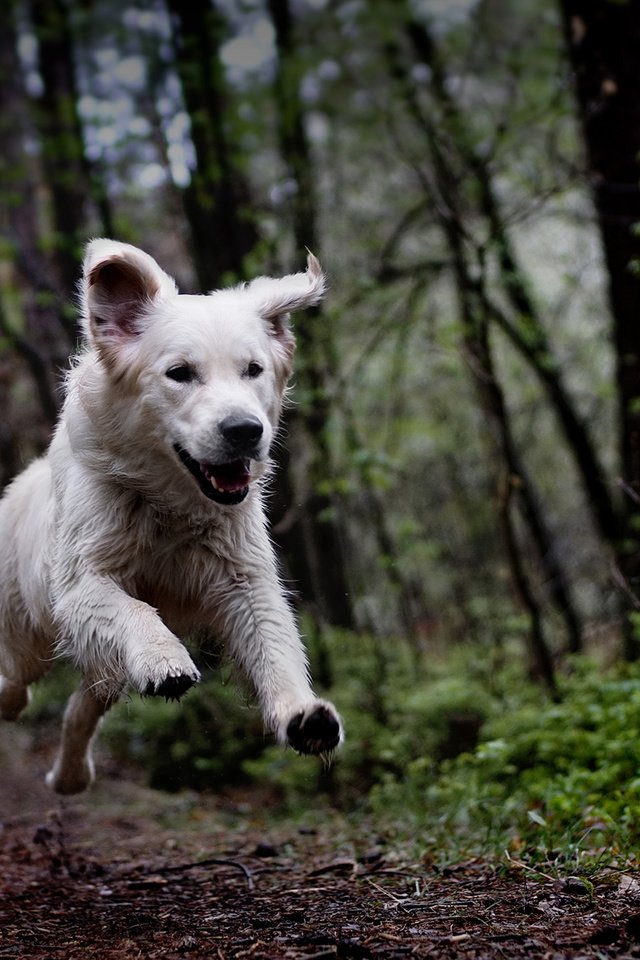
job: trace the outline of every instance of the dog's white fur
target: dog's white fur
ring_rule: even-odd
[[[86,346],[69,373],[64,409],[47,455],[34,462],[9,486],[0,504],[0,714],[14,720],[28,701],[28,685],[42,675],[58,655],[70,656],[82,673],[82,683],[66,707],[60,752],[47,780],[58,793],[78,793],[92,781],[91,741],[101,716],[128,685],[141,693],[180,695],[200,674],[180,639],[204,628],[221,638],[256,690],[266,722],[280,741],[314,754],[332,750],[343,734],[334,707],[314,695],[308,676],[306,657],[291,610],[279,583],[273,551],[266,530],[260,489],[290,372],[294,347],[288,313],[318,302],[324,291],[324,276],[316,259],[309,254],[306,272],[277,279],[259,278],[244,286],[200,296],[179,295],[173,280],[145,253],[127,244],[101,239],[88,244],[80,293]],[[198,463],[218,465],[233,458],[220,428],[229,418],[253,423],[261,434],[246,457],[248,492],[241,503],[218,503],[206,496],[176,452],[176,445]],[[178,380],[166,372],[188,369]]]

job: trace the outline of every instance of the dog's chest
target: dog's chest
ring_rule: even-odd
[[[208,539],[195,535],[180,535],[163,532],[150,539],[138,553],[128,577],[131,592],[138,598],[155,608],[169,627],[179,632],[206,625],[217,607],[216,598],[229,582],[230,574],[217,546]]]

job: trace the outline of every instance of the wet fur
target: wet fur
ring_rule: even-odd
[[[319,263],[310,254],[306,272],[278,279],[260,278],[247,285],[202,296],[179,296],[173,281],[147,253],[111,240],[95,240],[87,248],[80,294],[86,346],[70,370],[63,411],[49,450],[10,485],[0,503],[0,712],[6,720],[15,720],[28,701],[28,688],[60,655],[72,659],[83,679],[67,705],[59,754],[47,780],[58,793],[79,793],[94,779],[90,745],[101,716],[127,687],[142,693],[179,697],[201,676],[182,640],[203,629],[220,637],[256,691],[267,724],[279,741],[307,753],[327,753],[342,739],[342,727],[332,705],[315,697],[309,682],[306,657],[289,604],[283,593],[265,523],[261,490],[292,364],[294,343],[288,320],[290,312],[318,302],[325,288]],[[179,445],[197,462],[216,466],[241,456],[249,466],[248,492],[241,490],[242,502],[226,505],[207,498],[175,452]],[[259,424],[260,440],[228,442],[223,424],[231,422]],[[175,382],[166,372],[182,364],[195,373],[190,382]]]

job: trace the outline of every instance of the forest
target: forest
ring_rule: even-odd
[[[205,292],[266,274],[276,276],[303,269],[308,249],[318,256],[330,280],[326,302],[294,318],[297,343],[294,385],[277,452],[278,468],[269,497],[270,527],[310,654],[313,676],[342,712],[348,737],[331,768],[283,751],[266,739],[253,701],[215,649],[200,651],[205,681],[179,704],[132,697],[111,711],[101,732],[99,762],[137,773],[157,790],[231,794],[255,789],[278,815],[294,816],[311,802],[355,818],[373,817],[442,863],[479,853],[545,863],[558,847],[574,874],[607,860],[635,864],[640,836],[640,182],[640,0],[147,0],[7,0],[0,9],[0,481],[3,486],[47,445],[59,412],[65,370],[79,343],[76,292],[85,243],[92,237],[114,237],[147,250],[186,292]],[[22,726],[36,744],[60,718],[73,678],[62,664],[37,689]]]

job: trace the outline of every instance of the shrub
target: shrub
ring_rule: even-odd
[[[595,664],[577,659],[562,685],[562,699],[556,703],[546,701],[540,692],[538,704],[526,701],[490,718],[482,731],[482,741],[474,751],[436,766],[427,756],[410,762],[402,778],[388,778],[371,792],[372,807],[379,812],[401,804],[409,811],[414,825],[474,843],[512,846],[518,849],[532,848],[546,855],[552,846],[633,855],[640,839],[640,672],[638,667],[620,667],[604,676]]]
[[[261,718],[257,709],[246,703],[236,685],[225,682],[220,671],[206,673],[201,684],[180,702],[166,702],[158,698],[131,696],[117,704],[108,714],[103,727],[103,736],[109,750],[119,759],[140,764],[146,771],[150,786],[174,792],[182,788],[205,789],[240,783],[247,779],[243,761],[260,755],[266,744]]]

